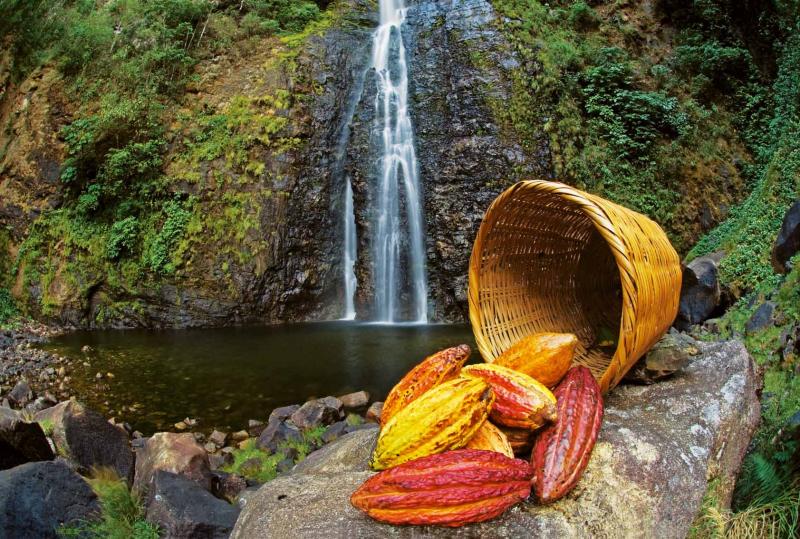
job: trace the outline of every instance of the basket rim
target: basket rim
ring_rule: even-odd
[[[615,352],[609,362],[609,366],[598,381],[604,392],[613,384],[618,373],[622,372],[623,363],[628,350],[634,350],[635,328],[637,317],[637,290],[633,266],[626,246],[599,200],[606,204],[614,204],[557,181],[539,180],[523,180],[506,189],[494,200],[485,213],[473,246],[469,267],[468,292],[469,316],[475,341],[482,356],[494,359],[490,344],[482,329],[480,314],[479,285],[480,281],[479,270],[484,237],[489,231],[484,229],[483,224],[494,208],[501,205],[519,191],[530,190],[541,191],[558,196],[578,207],[591,221],[593,225],[603,238],[613,254],[620,277],[622,297],[620,328]]]

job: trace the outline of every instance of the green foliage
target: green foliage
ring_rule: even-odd
[[[100,521],[87,521],[75,526],[64,527],[59,530],[59,534],[63,537],[72,537],[104,539],[157,539],[159,535],[158,527],[144,519],[144,509],[138,497],[131,493],[125,480],[119,478],[112,470],[95,470],[93,476],[88,481],[93,491],[97,494],[101,507]]]
[[[139,223],[137,218],[133,216],[129,216],[121,220],[114,222],[111,228],[107,242],[107,258],[110,260],[116,260],[122,255],[126,253],[133,253],[137,242],[139,230]]]
[[[347,415],[346,420],[347,424],[351,426],[355,426],[360,425],[364,423],[364,418],[358,414],[351,413]]]
[[[173,200],[166,203],[163,208],[164,216],[164,222],[155,234],[148,238],[143,255],[145,264],[152,272],[169,274],[174,272],[176,262],[172,258],[173,250],[185,231],[191,212],[184,203]]]
[[[14,299],[10,292],[4,288],[0,288],[0,327],[10,324],[19,314],[19,312]]]
[[[248,479],[255,480],[263,483],[273,479],[277,476],[276,465],[286,457],[281,453],[272,454],[256,447],[256,440],[251,438],[245,442],[244,447],[235,449],[233,453],[233,463],[224,467],[223,471],[240,475]]]

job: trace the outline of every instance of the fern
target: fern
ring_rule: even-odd
[[[774,463],[761,453],[755,452],[747,456],[743,465],[741,473],[736,485],[735,497],[739,500],[749,500],[748,505],[759,505],[768,503],[780,497],[787,485],[787,477]]]

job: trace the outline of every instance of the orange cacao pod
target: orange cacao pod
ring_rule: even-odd
[[[391,417],[411,402],[433,387],[458,375],[459,371],[470,355],[471,351],[468,345],[463,344],[440,351],[426,358],[406,374],[392,389],[385,400],[380,419],[380,424],[385,425]]]
[[[514,458],[514,451],[505,434],[497,427],[488,421],[485,421],[469,441],[465,447],[469,449],[476,449],[494,451],[505,455],[511,458]]]
[[[497,452],[471,449],[460,449],[420,458],[381,472],[371,477],[354,492],[350,499],[352,505],[376,520],[393,524],[439,525],[453,527],[487,520],[499,515],[514,504],[527,498],[530,493],[531,468],[526,461],[507,457]]]
[[[505,366],[526,374],[549,388],[554,387],[563,377],[570,368],[578,341],[577,337],[570,333],[537,333],[524,338],[514,344],[493,361],[494,364]]]
[[[603,413],[603,403],[600,388],[589,369],[581,365],[571,369],[554,391],[558,404],[558,417],[555,423],[547,427],[540,432],[534,444],[531,457],[531,463],[534,469],[533,487],[537,497],[544,503],[552,502],[564,496],[577,484],[588,462],[600,429]]]
[[[490,412],[491,419],[497,423],[508,427],[523,428],[534,430],[555,419],[556,409],[556,400],[552,393],[544,386],[529,376],[509,368],[493,364],[478,364],[465,367],[461,372],[463,376],[482,379],[490,385],[496,398]]]

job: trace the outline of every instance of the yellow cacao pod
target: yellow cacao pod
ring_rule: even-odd
[[[464,344],[440,351],[426,358],[406,374],[391,390],[384,402],[380,420],[381,425],[385,425],[391,417],[414,400],[436,385],[456,377],[471,352],[470,347]]]
[[[464,447],[486,420],[495,398],[489,385],[481,379],[460,377],[434,387],[399,411],[382,427],[372,459],[372,467],[377,470],[389,468],[414,459]]]
[[[505,434],[497,427],[489,421],[485,421],[464,448],[471,449],[475,449],[492,451],[497,452],[512,458],[514,457],[514,451]]]
[[[504,426],[518,428],[536,429],[556,419],[556,400],[552,393],[543,385],[529,376],[509,368],[493,364],[483,364],[469,365],[462,370],[462,376],[479,378],[490,384],[496,399],[491,411],[491,417],[493,421]]]
[[[492,363],[510,368],[528,375],[549,388],[555,387],[571,367],[578,340],[574,334],[568,333],[537,333],[524,338],[514,344],[495,359]]]

